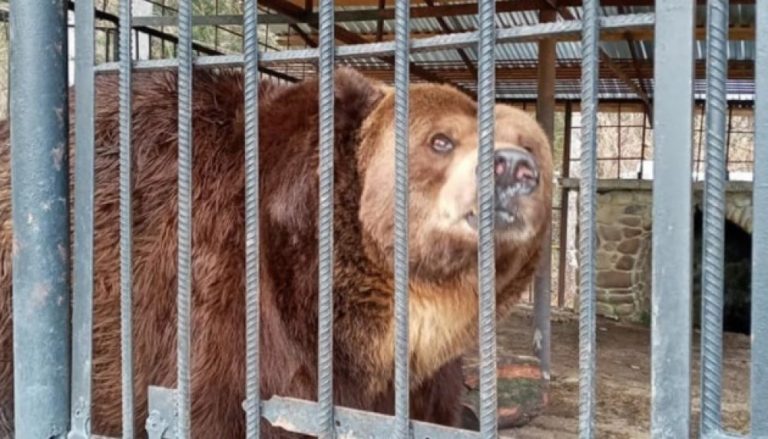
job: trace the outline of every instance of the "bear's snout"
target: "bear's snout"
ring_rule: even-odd
[[[511,192],[515,195],[527,195],[533,192],[539,184],[539,173],[534,159],[530,153],[524,149],[514,148],[504,148],[495,150],[494,161],[495,183],[498,191],[505,193]]]

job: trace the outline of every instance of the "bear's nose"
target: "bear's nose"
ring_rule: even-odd
[[[515,148],[503,148],[495,151],[494,162],[495,182],[497,189],[506,190],[511,190],[520,195],[526,195],[531,193],[539,185],[539,174],[533,156],[526,150]]]

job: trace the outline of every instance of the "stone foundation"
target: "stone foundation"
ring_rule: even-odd
[[[648,280],[646,276],[650,262],[648,258],[651,238],[651,226],[650,192],[619,191],[601,194],[598,199],[597,222],[597,252],[596,256],[597,280],[597,310],[600,315],[614,318],[635,320],[643,307],[642,303]]]
[[[646,321],[650,313],[651,282],[652,208],[652,187],[650,181],[601,181],[598,188],[597,213],[596,285],[597,289],[597,311],[599,315],[619,320],[634,321]],[[751,183],[729,183],[726,200],[726,218],[751,234],[752,226]],[[694,186],[694,202],[697,207],[701,202],[701,184]],[[578,188],[578,180],[565,180],[564,186]]]

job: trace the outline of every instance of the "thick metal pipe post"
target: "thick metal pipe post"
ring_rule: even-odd
[[[10,4],[10,96],[11,180],[14,242],[13,263],[13,305],[15,437],[21,439],[64,437],[69,428],[70,408],[70,340],[69,309],[70,303],[69,234],[68,135],[67,6],[64,0],[47,1],[12,0]]]
[[[690,437],[690,419],[692,312],[691,300],[692,280],[692,155],[693,133],[694,31],[695,3],[683,0],[656,1],[656,36],[654,78],[657,92],[654,101],[654,156],[652,266],[652,311],[651,394],[652,398],[651,437],[676,439]]]
[[[768,418],[758,411],[764,410],[768,398],[765,391],[768,386],[768,321],[768,261],[768,205],[768,0],[758,0],[756,4],[757,18],[757,52],[755,65],[756,97],[755,120],[754,172],[753,197],[752,294],[751,391],[751,432],[754,437],[768,437]]]

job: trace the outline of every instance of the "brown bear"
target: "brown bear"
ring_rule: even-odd
[[[477,249],[476,178],[478,139],[475,101],[445,84],[410,85],[410,305],[411,414],[414,419],[455,426],[459,421],[463,385],[460,356],[475,340],[478,306],[476,266]],[[335,128],[334,403],[348,407],[393,414],[394,324],[393,234],[394,224],[394,90],[345,67],[335,72]],[[197,438],[238,438],[244,436],[245,342],[244,209],[244,113],[242,72],[199,70],[193,75],[193,170],[192,435]],[[261,397],[277,395],[316,399],[317,332],[318,86],[315,80],[285,85],[261,82],[259,99],[261,324]],[[133,348],[136,407],[135,432],[144,437],[148,385],[176,387],[177,165],[177,77],[173,71],[137,72],[133,77],[133,262]],[[494,161],[496,205],[495,226],[498,315],[503,317],[532,279],[550,217],[552,172],[551,152],[547,137],[530,115],[509,106],[497,105]],[[121,430],[121,389],[119,280],[118,113],[118,74],[99,74],[96,79],[95,246],[92,432],[118,437]],[[8,124],[0,124],[0,346],[4,355],[0,377],[0,437],[12,436],[11,228]],[[297,437],[262,420],[263,438]],[[70,150],[73,167],[74,120],[72,116]],[[70,95],[70,112],[74,116],[74,98]]]

